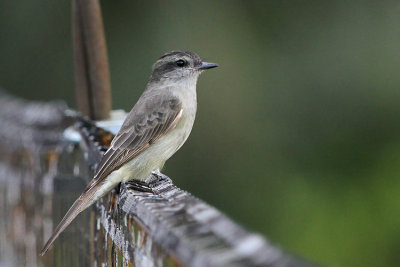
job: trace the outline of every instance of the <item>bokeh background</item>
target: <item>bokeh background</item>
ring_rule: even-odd
[[[220,67],[203,74],[198,83],[198,113],[196,123],[188,142],[168,163],[164,170],[178,185],[215,206],[246,227],[263,234],[290,252],[322,264],[348,266],[396,266],[400,260],[400,74],[400,1],[123,1],[102,1],[111,70],[113,108],[130,110],[145,87],[153,62],[162,54],[170,50],[183,49],[196,52],[208,60],[219,63]],[[0,1],[0,85],[12,94],[28,99],[43,100],[62,99],[74,107],[74,93],[71,36],[71,1],[34,0]]]

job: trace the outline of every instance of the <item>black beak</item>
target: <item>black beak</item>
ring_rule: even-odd
[[[219,66],[219,65],[215,63],[203,62],[202,62],[200,66],[196,67],[198,68],[196,69],[203,70],[214,68]]]

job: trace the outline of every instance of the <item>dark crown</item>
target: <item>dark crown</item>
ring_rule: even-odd
[[[175,50],[177,51],[172,51],[165,54],[159,58],[159,60],[164,58],[172,56],[181,57],[186,56],[192,58],[195,64],[195,66],[200,65],[202,61],[200,57],[195,53],[189,51],[185,51]]]

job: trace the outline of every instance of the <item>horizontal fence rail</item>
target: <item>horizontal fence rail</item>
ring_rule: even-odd
[[[96,126],[96,124],[67,109],[65,105],[59,102],[49,103],[28,102],[11,97],[3,92],[0,96],[0,117],[2,121],[0,147],[1,156],[0,167],[0,216],[5,219],[0,225],[0,266],[44,265],[49,266],[283,266],[311,266],[313,265],[285,252],[260,235],[248,231],[211,206],[187,192],[176,187],[168,177],[159,173],[152,173],[148,184],[133,182],[123,183],[96,203],[89,211],[83,213],[62,233],[52,249],[42,258],[37,256],[43,244],[71,204],[79,195],[93,175],[93,170],[112,139],[113,134]],[[77,122],[74,127],[81,135],[80,144],[65,135],[65,130],[73,121]]]

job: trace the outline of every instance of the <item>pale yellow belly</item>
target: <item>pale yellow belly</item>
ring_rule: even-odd
[[[151,146],[136,157],[122,166],[121,168],[111,173],[107,178],[110,182],[117,183],[124,181],[128,181],[133,179],[143,181],[148,177],[153,170],[162,168],[166,160],[168,160],[184,143],[190,134],[194,120],[194,115],[189,117],[185,116],[182,118],[175,128],[155,142]]]

